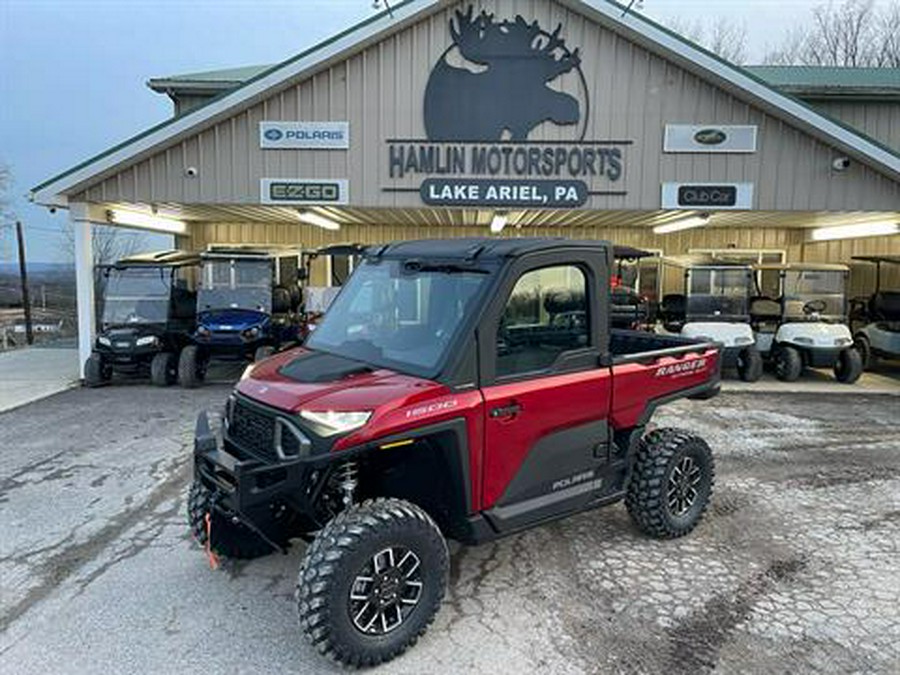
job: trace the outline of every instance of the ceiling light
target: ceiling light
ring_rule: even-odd
[[[333,220],[312,211],[298,211],[298,219],[302,222],[323,228],[327,230],[336,231],[340,229],[340,224]]]
[[[880,222],[862,223],[813,229],[810,236],[812,241],[823,241],[863,237],[885,235],[900,234],[900,223],[884,222]]]
[[[709,224],[710,220],[709,214],[702,214],[685,218],[669,223],[657,226],[652,229],[655,234],[666,234],[705,226]]]
[[[504,212],[495,212],[492,219],[490,226],[491,233],[498,234],[502,232],[507,225],[509,220],[508,214]]]
[[[107,212],[108,221],[113,224],[159,232],[182,235],[187,233],[187,224],[183,221],[158,215],[126,210],[114,209]]]

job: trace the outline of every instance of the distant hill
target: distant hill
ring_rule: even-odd
[[[55,274],[74,273],[74,265],[70,263],[27,262],[27,272],[38,274]],[[17,262],[0,262],[0,274],[19,274],[19,267]]]

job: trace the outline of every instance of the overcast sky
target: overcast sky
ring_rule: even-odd
[[[279,62],[375,12],[371,0],[0,0],[0,162],[10,167],[15,178],[14,194],[23,196],[29,188],[171,115],[169,98],[149,91],[144,84],[151,77],[236,66]],[[810,21],[811,9],[825,0],[643,0],[643,13],[662,22],[674,17],[689,21],[726,15],[747,27],[750,62],[758,61],[790,26]],[[65,211],[52,216],[45,210],[33,206],[20,196],[14,207],[27,229],[28,258],[39,262],[64,260],[64,244],[57,231],[66,217]],[[7,232],[0,241],[0,261],[12,260],[14,242]]]

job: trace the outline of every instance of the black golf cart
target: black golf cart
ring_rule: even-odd
[[[875,264],[875,280],[873,293],[865,297],[855,298],[851,301],[850,319],[854,334],[854,343],[860,355],[864,369],[874,364],[877,358],[894,359],[900,358],[900,290],[884,290],[883,266],[888,265],[895,266],[894,271],[900,274],[900,255],[892,256],[854,256],[853,260]]]
[[[98,266],[99,283],[103,288],[99,327],[93,351],[85,364],[85,385],[93,387],[109,382],[114,372],[138,376],[149,376],[154,385],[165,386],[175,383],[179,355],[189,342],[196,319],[196,302],[195,279],[200,260],[198,255],[177,250],[138,255],[123,259],[112,265]]]
[[[181,385],[190,388],[204,379],[210,360],[242,361],[246,360],[258,361],[271,356],[275,351],[300,343],[300,318],[298,312],[301,296],[299,285],[300,252],[296,250],[271,250],[228,248],[217,248],[201,253],[201,271],[197,299],[198,313],[196,329],[191,337],[193,344],[182,350],[178,365],[178,378]]]

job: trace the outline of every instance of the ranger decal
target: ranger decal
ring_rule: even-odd
[[[655,373],[655,377],[672,376],[677,377],[692,374],[705,369],[707,362],[707,358],[702,358],[681,362],[663,366],[657,369]]]

